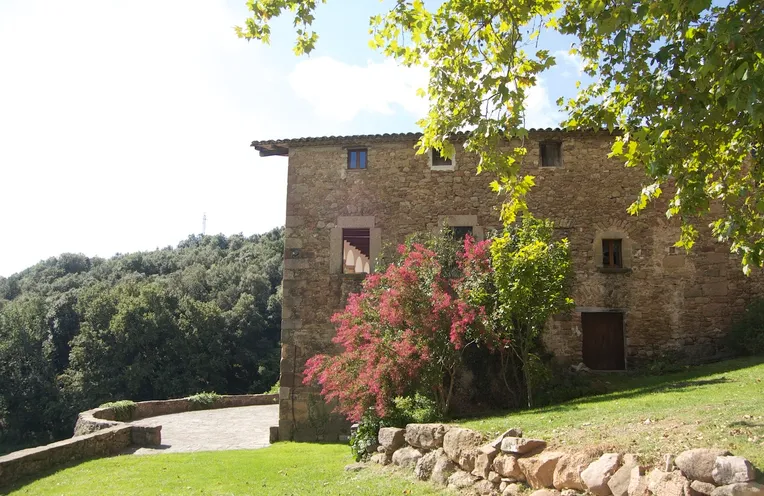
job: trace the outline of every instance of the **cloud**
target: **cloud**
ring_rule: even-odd
[[[558,127],[565,116],[551,99],[548,92],[545,82],[542,78],[538,78],[536,85],[527,92],[526,101],[526,127],[533,128],[537,128]]]
[[[340,121],[350,121],[362,112],[394,114],[396,105],[419,118],[425,115],[428,108],[426,99],[416,96],[416,90],[427,86],[428,71],[424,68],[408,68],[397,64],[390,59],[380,63],[368,62],[366,66],[351,65],[326,56],[300,61],[288,77],[291,87],[299,97],[309,102],[320,117]]]
[[[289,123],[277,112],[262,108],[259,95],[273,92],[277,84],[263,77],[262,46],[236,39],[232,27],[245,13],[230,10],[225,0],[135,0],[131,2],[88,0],[67,3],[54,0],[1,0],[0,5],[0,46],[14,48],[0,51],[0,124],[0,211],[6,212],[0,230],[0,275],[6,276],[42,259],[67,251],[104,256],[178,243],[190,233],[201,231],[203,212],[208,213],[207,233],[260,232],[283,223],[287,172],[274,159],[262,164],[248,142],[267,131],[283,132]]]
[[[554,56],[560,61],[567,66],[575,69],[577,75],[580,76],[584,74],[585,63],[583,59],[580,55],[576,54],[572,54],[568,51],[563,50],[559,50],[554,52]],[[569,75],[569,72],[563,72],[563,75]]]

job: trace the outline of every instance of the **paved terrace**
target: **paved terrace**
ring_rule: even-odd
[[[278,425],[278,405],[260,405],[195,411],[152,417],[132,422],[133,425],[143,425],[147,426],[162,425],[162,446],[133,448],[129,452],[139,455],[164,453],[205,451],[255,449],[269,446],[269,426]]]

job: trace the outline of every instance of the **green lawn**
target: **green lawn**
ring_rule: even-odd
[[[602,376],[608,383],[609,394],[579,399],[551,407],[524,412],[460,421],[460,425],[489,433],[497,433],[515,425],[523,428],[525,435],[549,440],[552,445],[564,449],[586,444],[613,448],[625,452],[639,452],[645,462],[653,462],[666,453],[676,453],[692,447],[721,447],[748,458],[760,469],[764,469],[764,357],[739,359],[691,368],[684,372],[668,375],[651,377],[623,375]]]
[[[608,383],[609,394],[585,398],[538,410],[460,421],[461,425],[492,434],[514,426],[522,427],[526,435],[547,440],[556,448],[574,450],[586,445],[637,453],[649,464],[665,453],[676,453],[691,447],[721,447],[748,458],[760,469],[764,468],[764,357],[733,360],[694,368],[681,373],[655,377],[616,374],[597,376]],[[221,495],[417,495],[440,494],[439,489],[425,483],[413,482],[410,473],[394,475],[376,466],[358,473],[344,472],[343,467],[352,461],[348,447],[343,445],[280,443],[262,450],[140,456],[123,456],[91,461],[67,468],[16,488],[12,495],[152,495],[156,494]]]
[[[344,472],[344,465],[353,462],[347,445],[279,443],[268,448],[256,450],[137,456],[127,455],[90,461],[51,474],[15,489],[10,495],[100,495],[280,495],[433,495],[443,493],[428,483],[416,482],[402,475],[391,478],[390,473],[376,467],[358,472]]]

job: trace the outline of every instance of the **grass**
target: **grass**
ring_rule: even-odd
[[[358,472],[345,472],[343,466],[353,462],[348,446],[335,444],[305,444],[284,442],[259,450],[251,450],[139,456],[127,455],[89,461],[54,472],[27,484],[11,488],[10,495],[101,495],[309,495],[429,495],[442,494],[442,490],[428,483],[414,482],[412,475],[391,477],[389,471],[374,467]]]
[[[655,462],[665,453],[676,454],[688,448],[719,447],[747,458],[760,469],[764,469],[764,357],[752,357],[694,367],[679,373],[653,377],[622,375],[602,376],[607,380],[610,393],[571,401],[559,405],[522,412],[465,420],[460,425],[491,434],[498,433],[510,427],[521,427],[526,436],[544,439],[553,447],[563,450],[573,450],[583,445],[598,446],[623,452],[639,453],[645,463]]]
[[[521,427],[527,436],[546,439],[554,449],[578,450],[588,446],[640,454],[643,463],[657,462],[665,452],[677,454],[685,449],[699,447],[724,448],[749,459],[761,470],[764,466],[764,357],[739,359],[692,368],[679,373],[651,377],[622,374],[600,375],[597,381],[605,381],[610,392],[531,411],[464,420],[461,425],[491,434],[516,426]],[[60,470],[14,488],[11,495],[143,495],[166,494],[201,495],[419,495],[442,494],[442,489],[413,480],[410,472],[393,477],[387,470],[374,466],[360,472],[344,472],[343,466],[352,462],[349,447],[342,445],[279,443],[263,450],[116,457],[91,461]]]

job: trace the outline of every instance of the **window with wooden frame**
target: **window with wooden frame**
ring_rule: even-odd
[[[468,234],[473,237],[473,226],[455,226],[451,228],[454,239],[462,241]]]
[[[551,142],[540,142],[540,161],[541,167],[562,167],[562,142],[549,141]]]
[[[342,228],[343,270],[343,274],[366,273],[370,273],[370,228]]]
[[[367,162],[368,148],[354,148],[352,149],[348,149],[347,156],[347,168],[352,170],[365,169],[367,168]]]
[[[623,268],[622,245],[622,239],[603,239],[602,242],[603,268]]]
[[[442,155],[441,152],[433,148],[430,150],[431,156],[431,166],[436,168],[439,167],[453,167],[453,161],[451,158],[447,158]]]

